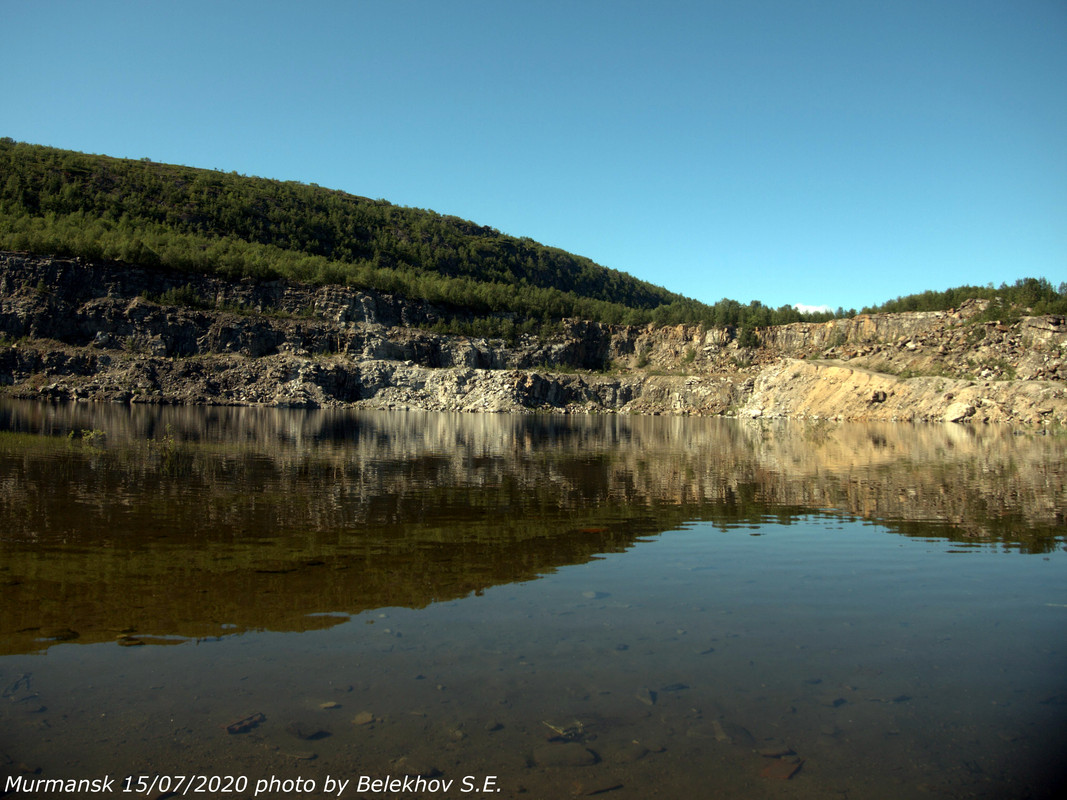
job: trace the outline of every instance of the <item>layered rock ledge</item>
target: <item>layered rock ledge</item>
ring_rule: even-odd
[[[1067,321],[1056,316],[1025,317],[1011,324],[975,320],[984,307],[976,302],[950,312],[866,315],[819,324],[794,324],[759,331],[760,347],[742,348],[731,328],[611,326],[571,319],[551,338],[524,336],[512,341],[439,334],[431,330],[449,311],[387,294],[341,287],[307,287],[278,282],[237,282],[111,263],[0,253],[0,384],[8,395],[106,402],[389,408],[492,412],[569,411],[915,421],[998,422],[1067,426]]]

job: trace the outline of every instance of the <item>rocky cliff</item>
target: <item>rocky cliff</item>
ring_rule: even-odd
[[[15,396],[136,403],[259,404],[306,407],[343,406],[472,411],[546,410],[887,420],[987,421],[1067,426],[1067,321],[1058,317],[1027,317],[1010,324],[975,320],[983,307],[977,303],[949,312],[862,316],[819,324],[797,324],[761,330],[759,347],[741,347],[730,329],[629,327],[570,320],[548,339],[523,336],[511,342],[440,334],[430,330],[449,310],[385,294],[340,287],[307,287],[283,283],[237,282],[115,264],[7,253],[0,258],[0,385]]]

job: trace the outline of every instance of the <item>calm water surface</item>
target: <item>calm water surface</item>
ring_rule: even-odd
[[[42,797],[19,780],[146,777],[98,796],[165,798],[175,775],[230,776],[207,797],[386,797],[843,798],[1052,798],[1064,777],[1067,724],[1067,438],[961,426],[763,424],[701,419],[532,417],[37,405],[4,401],[0,411],[0,795]],[[429,779],[414,792],[371,783],[404,776]]]

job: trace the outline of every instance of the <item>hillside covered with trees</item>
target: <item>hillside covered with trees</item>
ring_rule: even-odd
[[[567,317],[622,324],[702,323],[709,326],[737,328],[744,340],[754,343],[754,328],[801,321],[820,321],[856,312],[802,314],[789,305],[774,309],[754,300],[746,305],[726,298],[710,306],[561,250],[454,217],[309,185],[139,160],[120,159],[21,143],[0,138],[0,250],[101,259],[235,279],[271,280],[280,278],[310,284],[336,284],[388,292],[453,308],[453,328],[487,332],[527,330]],[[868,311],[934,310],[951,307],[970,297],[999,298],[997,306],[1034,308],[1036,313],[1067,312],[1067,287],[1054,288],[1044,279],[1026,279],[1011,287],[967,287],[900,298]]]
[[[935,311],[957,308],[966,300],[982,299],[991,301],[987,314],[988,318],[1014,317],[1025,311],[1034,315],[1053,314],[1067,314],[1067,283],[1061,283],[1057,289],[1045,278],[1023,278],[1010,285],[1003,283],[996,289],[991,285],[982,287],[967,285],[940,291],[932,290],[900,297],[875,307],[863,309],[863,313],[899,313],[919,311]]]
[[[0,248],[56,255],[76,255],[241,279],[288,279],[311,284],[339,284],[398,293],[483,316],[511,315],[541,320],[573,317],[627,324],[697,322],[720,326],[752,326],[828,318],[833,315],[803,315],[788,306],[773,310],[757,302],[746,305],[728,299],[709,306],[567,252],[454,217],[295,182],[285,182],[189,167],[85,154],[0,139]]]

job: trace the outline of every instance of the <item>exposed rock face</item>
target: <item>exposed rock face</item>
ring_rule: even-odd
[[[970,420],[999,423],[1019,422],[1037,424],[1053,420],[1061,425],[1067,405],[1067,393],[1063,384],[1035,381],[976,381],[935,377],[915,377],[905,380],[846,364],[816,363],[788,359],[762,370],[740,411],[743,416],[814,417],[869,421],[909,421],[913,420],[959,422]]]
[[[385,294],[340,287],[311,288],[280,283],[230,283],[213,278],[100,263],[8,253],[0,255],[0,383],[19,396],[129,402],[249,404],[302,407],[347,406],[468,411],[566,410],[680,414],[725,414],[879,420],[983,421],[1067,424],[1067,321],[1053,316],[1026,318],[1013,325],[974,322],[977,303],[952,312],[862,316],[819,324],[795,324],[760,331],[760,348],[740,348],[731,329],[629,327],[570,320],[551,340],[525,336],[511,342],[435,334],[428,329],[445,315],[443,309]],[[185,305],[164,304],[148,298],[179,300]]]

